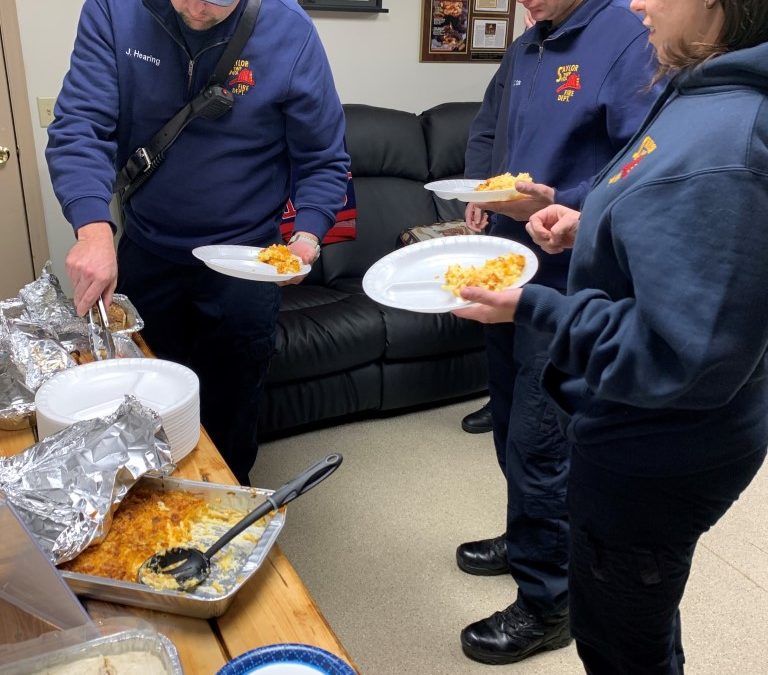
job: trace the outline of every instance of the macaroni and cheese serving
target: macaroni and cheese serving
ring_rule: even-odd
[[[455,296],[460,297],[460,291],[462,287],[473,286],[481,287],[491,290],[502,290],[514,284],[521,276],[525,267],[525,256],[518,254],[511,253],[506,255],[490,259],[479,267],[472,266],[450,265],[446,271],[444,288],[451,291]]]
[[[514,189],[517,181],[532,181],[531,175],[525,172],[514,175],[508,172],[503,174],[489,178],[478,185],[473,190],[478,191],[505,190]]]
[[[280,244],[275,244],[263,249],[258,254],[258,260],[274,266],[279,274],[294,273],[299,273],[301,266],[301,260],[295,255],[290,250],[286,245]]]

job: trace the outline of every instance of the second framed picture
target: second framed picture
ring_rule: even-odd
[[[510,0],[474,0],[474,9],[476,13],[495,13],[495,12],[507,14],[509,12]]]

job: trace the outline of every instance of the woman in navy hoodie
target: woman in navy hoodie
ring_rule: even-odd
[[[663,69],[674,77],[632,141],[598,176],[580,214],[555,204],[532,216],[527,229],[536,242],[553,254],[574,245],[566,295],[537,284],[498,293],[466,287],[463,298],[478,303],[455,314],[487,323],[512,321],[554,333],[542,384],[558,409],[561,426],[573,449],[568,498],[572,532],[570,582],[572,631],[587,672],[593,675],[682,674],[684,664],[679,609],[697,541],[728,509],[760,469],[768,442],[768,252],[768,230],[754,219],[768,212],[768,5],[762,0],[633,0],[632,9],[641,12]]]

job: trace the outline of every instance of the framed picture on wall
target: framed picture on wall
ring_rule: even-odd
[[[427,32],[422,41],[422,56],[424,60],[450,60],[457,56],[464,60],[468,53],[468,28],[470,0],[424,0],[424,26]]]
[[[514,15],[514,3],[509,0],[422,0],[421,62],[463,62],[501,60],[508,44]],[[489,16],[481,15],[490,12]]]
[[[510,0],[474,0],[474,9],[475,13],[508,13]]]
[[[298,0],[300,6],[307,10],[342,11],[350,12],[351,11],[388,13],[388,10],[382,7],[382,0]]]
[[[473,50],[490,50],[503,51],[506,46],[508,24],[506,20],[498,19],[482,19],[473,19],[471,46]]]

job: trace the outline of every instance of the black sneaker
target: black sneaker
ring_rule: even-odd
[[[487,618],[469,625],[461,632],[461,642],[464,653],[474,660],[490,664],[506,664],[520,661],[540,651],[553,650],[567,646],[572,640],[569,627],[569,619],[567,610],[545,617],[537,617],[525,611],[515,603]]]

